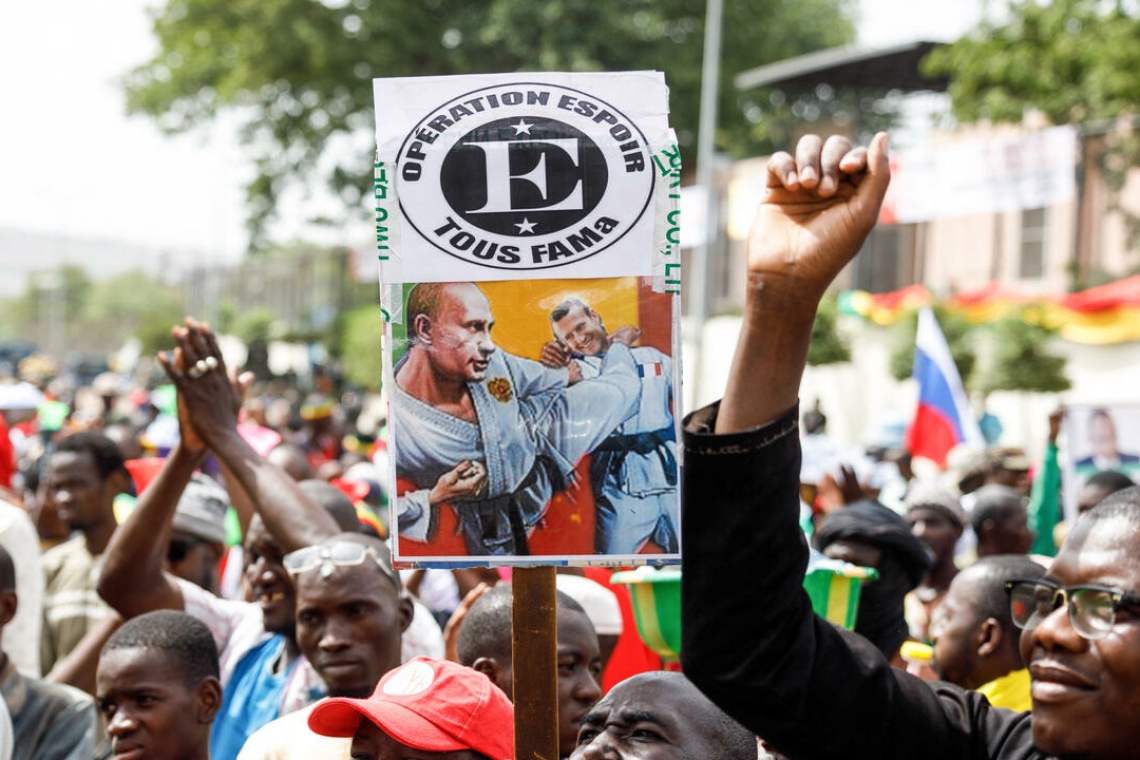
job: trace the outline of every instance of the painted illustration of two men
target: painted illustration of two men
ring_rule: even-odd
[[[642,331],[628,323],[608,333],[600,313],[578,296],[547,295],[555,308],[525,316],[516,308],[510,315],[515,330],[533,330],[540,319],[547,338],[535,360],[501,348],[491,336],[496,317],[485,291],[473,283],[422,283],[411,288],[406,302],[407,349],[394,367],[395,388],[391,399],[394,453],[398,482],[396,511],[401,554],[425,556],[633,555],[639,551],[676,555],[678,516],[671,356],[655,347],[637,344]],[[670,347],[667,327],[663,348]]]

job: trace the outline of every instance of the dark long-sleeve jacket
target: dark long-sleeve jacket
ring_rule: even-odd
[[[0,694],[6,704],[13,726],[13,760],[88,760],[94,756],[96,739],[97,719],[94,701],[86,694],[74,688],[23,677],[9,661],[0,671]]]
[[[1046,757],[1033,747],[1029,715],[992,708],[982,695],[946,684],[925,682],[889,666],[882,654],[865,640],[814,615],[802,584],[809,552],[798,523],[800,453],[795,408],[765,427],[737,434],[713,435],[716,404],[691,414],[685,424],[682,533],[684,543],[682,664],[685,674],[722,709],[791,758],[866,760],[1015,760]]]

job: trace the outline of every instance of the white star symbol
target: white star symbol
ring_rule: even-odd
[[[530,135],[530,129],[535,125],[526,123],[524,119],[520,119],[519,123],[512,126],[516,133],[515,137],[523,134]]]
[[[513,225],[519,228],[519,234],[523,234],[528,233],[533,234],[534,232],[535,223],[531,223],[525,216],[521,223],[516,223]]]

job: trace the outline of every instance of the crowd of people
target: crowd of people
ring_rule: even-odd
[[[1114,758],[1135,757],[1140,720],[1140,490],[1119,472],[1097,472],[1082,487],[1080,519],[1061,525],[1057,461],[1061,411],[1053,416],[1044,460],[1033,469],[1020,451],[962,454],[937,481],[914,478],[904,466],[893,494],[838,471],[830,487],[805,489],[801,456],[797,397],[818,300],[873,226],[889,179],[885,134],[864,148],[811,136],[769,160],[768,191],[749,244],[747,300],[741,335],[723,400],[689,415],[684,426],[682,651],[679,663],[664,663],[637,639],[628,593],[597,567],[559,573],[556,600],[558,754],[564,758]],[[392,566],[384,439],[352,426],[351,405],[280,392],[228,369],[212,329],[190,318],[172,330],[173,349],[157,358],[175,393],[111,392],[99,415],[63,415],[57,427],[20,406],[4,409],[0,508],[0,760],[379,758],[507,760],[514,755],[514,695],[511,574],[506,569],[398,570]],[[821,555],[872,569],[851,631],[816,616],[803,586],[805,569]],[[572,348],[581,325],[607,336],[589,305],[569,301],[552,321]],[[816,408],[804,425],[817,434],[823,417]],[[640,540],[662,524],[655,509]]]

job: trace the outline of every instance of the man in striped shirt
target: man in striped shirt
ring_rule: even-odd
[[[47,474],[48,497],[53,501],[60,517],[78,535],[46,552],[41,559],[45,577],[45,589],[41,638],[41,664],[43,673],[48,674],[56,663],[72,651],[90,629],[110,615],[110,609],[96,593],[102,555],[116,529],[113,505],[114,497],[128,488],[129,478],[120,449],[108,438],[98,433],[81,432],[60,440],[51,458]]]

